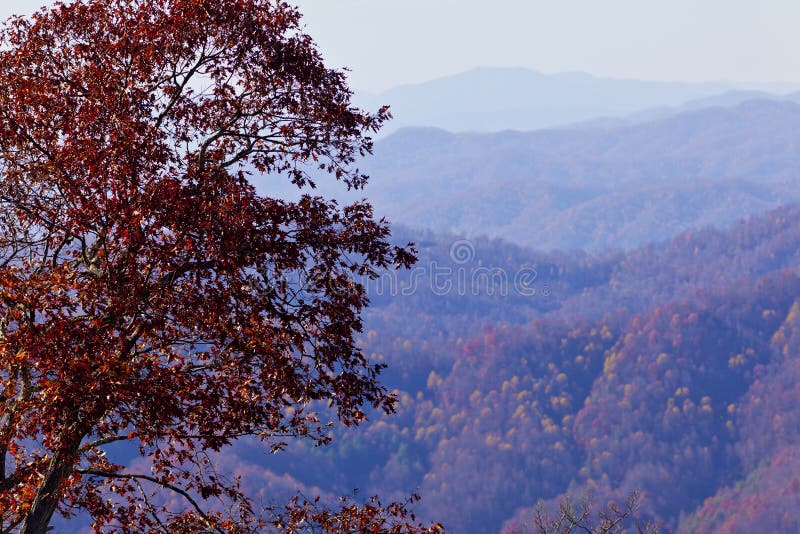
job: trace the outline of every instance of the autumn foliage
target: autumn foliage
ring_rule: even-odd
[[[496,267],[512,273],[526,265],[535,268],[537,294],[530,298],[488,292],[485,285],[442,295],[433,294],[431,280],[417,280],[419,290],[391,297],[372,288],[373,299],[365,315],[364,351],[390,364],[385,378],[401,391],[397,415],[375,418],[355,431],[340,431],[330,448],[299,447],[268,458],[244,453],[237,457],[276,473],[272,478],[259,474],[259,481],[290,476],[301,483],[335,495],[353,487],[384,496],[418,487],[423,499],[414,509],[418,514],[441,521],[452,532],[537,531],[536,517],[559,520],[568,495],[575,506],[592,496],[591,525],[599,525],[597,512],[622,503],[636,490],[640,491],[635,520],[655,522],[665,532],[796,532],[800,523],[800,301],[800,206],[789,206],[724,229],[692,231],[640,249],[594,256],[578,252],[535,252],[498,240],[474,239],[475,261],[457,264],[451,259],[452,237],[408,230],[404,237],[418,243],[420,260],[414,270],[404,272],[397,285],[411,284],[414,271],[432,264],[466,270],[465,280],[473,280],[472,271]]]
[[[10,20],[3,29],[0,56],[0,457],[0,531],[44,532],[54,515],[90,514],[94,528],[130,531],[245,531],[265,528],[247,497],[216,471],[208,455],[244,436],[256,436],[275,449],[288,437],[304,437],[322,444],[328,440],[327,428],[308,408],[317,400],[330,405],[345,425],[360,423],[368,406],[391,412],[394,400],[377,380],[380,367],[368,361],[354,343],[367,297],[357,279],[391,264],[407,265],[414,259],[408,250],[389,245],[387,224],[376,219],[366,201],[346,206],[312,195],[292,202],[259,194],[248,179],[252,172],[308,186],[310,168],[321,169],[350,189],[366,181],[351,164],[372,149],[369,134],[388,117],[385,109],[371,115],[353,108],[343,73],[326,68],[314,44],[299,26],[300,14],[285,2],[265,0],[81,0]],[[110,461],[106,450],[122,442],[133,443],[149,468],[136,472]],[[388,512],[384,507],[372,507],[373,517]]]

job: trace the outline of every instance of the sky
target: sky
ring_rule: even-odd
[[[492,0],[292,0],[305,15],[306,28],[319,45],[330,66],[351,68],[351,86],[366,91],[378,91],[406,83],[415,83],[481,66],[524,67],[546,72],[584,71],[601,76],[669,81],[800,82],[800,2],[792,0]],[[43,0],[0,0],[0,17],[33,11]]]

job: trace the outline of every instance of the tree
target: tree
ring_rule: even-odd
[[[246,495],[216,472],[208,456],[245,436],[256,436],[276,450],[288,436],[327,442],[327,427],[310,409],[326,402],[345,426],[363,422],[367,406],[391,413],[395,400],[377,380],[381,367],[367,360],[354,343],[367,299],[359,279],[390,265],[409,266],[414,250],[389,245],[387,223],[376,219],[367,201],[344,206],[308,193],[295,202],[258,194],[248,178],[255,172],[313,187],[310,169],[357,189],[367,180],[352,164],[372,149],[371,135],[389,115],[385,108],[372,115],[353,108],[344,73],[326,68],[312,40],[301,31],[299,11],[279,0],[81,0],[41,10],[30,18],[13,18],[4,26],[0,51],[0,472],[0,532],[44,533],[56,512],[68,517],[80,511],[91,515],[96,530],[149,531],[249,531],[265,527]],[[148,469],[133,471],[108,459],[107,451],[120,443],[133,444]],[[354,517],[358,512],[405,521],[405,507],[344,507],[335,517]],[[299,504],[269,517],[276,528],[293,512],[311,513]],[[171,491],[180,505],[159,496]]]
[[[586,496],[577,505],[567,496],[559,504],[558,510],[553,513],[548,512],[541,505],[537,506],[533,519],[533,529],[529,529],[525,526],[512,525],[506,530],[506,534],[518,534],[528,532],[534,532],[538,534],[617,534],[625,532],[635,532],[639,534],[656,534],[660,531],[658,525],[650,522],[641,522],[634,518],[639,504],[640,492],[636,490],[630,493],[622,506],[612,502],[602,509],[593,514],[591,497]]]

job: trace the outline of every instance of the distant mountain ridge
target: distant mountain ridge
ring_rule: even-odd
[[[800,104],[789,98],[746,100],[736,105],[693,109],[648,122],[608,128],[586,128],[456,134],[433,128],[405,128],[376,143],[375,154],[358,164],[371,178],[366,189],[348,193],[326,176],[318,179],[319,192],[346,200],[368,197],[379,213],[395,223],[442,232],[499,237],[537,249],[585,249],[592,252],[631,248],[693,228],[728,224],[741,217],[764,212],[780,205],[800,200],[800,141]],[[298,193],[285,183],[282,190],[272,180],[270,193],[289,197]],[[725,96],[729,103],[744,95]]]
[[[702,109],[719,107],[723,108],[734,107],[751,100],[766,100],[785,101],[800,103],[800,92],[794,92],[784,95],[780,95],[763,91],[747,90],[733,90],[713,96],[692,100],[680,106],[674,107],[662,107],[643,110],[624,117],[602,117],[567,125],[564,129],[591,129],[602,128],[606,129],[631,126],[668,118],[683,113]]]
[[[608,129],[549,130],[471,134],[454,134],[435,129],[404,129],[375,144],[375,155],[362,163],[371,180],[366,190],[355,192],[352,197],[368,196],[380,213],[397,223],[438,231],[506,238],[523,245],[541,249],[585,249],[596,252],[616,248],[630,248],[692,228],[719,225],[793,201],[800,201],[800,144],[796,138],[800,127],[800,105],[790,100],[747,100],[737,106],[696,109],[650,122]],[[320,181],[323,192],[333,192],[324,181]]]
[[[368,109],[389,105],[395,118],[384,130],[383,136],[405,126],[427,126],[441,128],[452,132],[518,130],[524,131],[555,127],[601,117],[620,117],[651,108],[680,106],[690,101],[734,90],[764,90],[776,93],[789,92],[800,87],[784,84],[761,84],[726,82],[694,83],[676,83],[604,78],[578,72],[554,74],[544,74],[530,69],[483,67],[421,83],[399,86],[378,94],[357,93],[355,103]]]

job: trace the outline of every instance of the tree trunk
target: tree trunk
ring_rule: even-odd
[[[70,474],[74,466],[68,461],[64,461],[61,453],[55,452],[49,466],[44,480],[37,491],[32,507],[26,517],[19,534],[43,534],[48,531],[51,519],[61,498],[59,489],[63,480]]]

